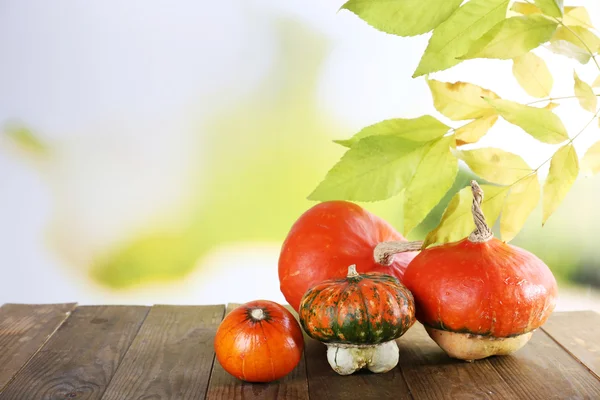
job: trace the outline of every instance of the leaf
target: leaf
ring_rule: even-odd
[[[530,52],[513,59],[513,66],[512,70],[513,74],[522,88],[531,96],[541,98],[548,97],[551,92],[553,84],[553,78],[543,59]]]
[[[593,83],[592,86],[593,87],[600,87],[600,74]]]
[[[457,156],[466,163],[473,172],[480,177],[490,182],[503,185],[509,185],[533,172],[527,164],[520,156],[506,151],[494,148],[481,148],[478,149],[457,152]]]
[[[404,193],[404,233],[407,234],[419,224],[440,201],[452,186],[458,172],[458,161],[449,149],[454,146],[455,140],[453,136],[449,136],[440,139],[432,143],[420,162],[413,176]]]
[[[551,162],[548,176],[544,185],[543,208],[543,213],[542,226],[548,219],[558,207],[572,186],[578,176],[579,170],[578,158],[573,145],[569,144],[560,148],[553,156]]]
[[[544,107],[544,109],[551,110],[552,110],[558,107],[559,105],[558,103],[550,102]]]
[[[544,43],[550,40],[558,25],[557,22],[548,19],[540,15],[532,15],[528,16],[519,16],[506,19],[496,25],[473,44],[466,54],[459,57],[461,60],[478,58],[509,59],[517,57],[526,53]]]
[[[541,9],[544,14],[555,17],[559,18],[563,16],[563,0],[535,0],[535,4]]]
[[[568,41],[564,40],[551,40],[545,47],[551,51],[557,54],[562,55],[574,59],[582,64],[585,64],[589,62],[591,58],[591,54],[586,50]]]
[[[445,21],[460,5],[463,0],[446,0],[442,1],[436,0],[349,0],[340,8],[349,10],[373,27],[384,32],[401,36],[413,36],[427,33]]]
[[[493,92],[476,85],[464,82],[458,82],[452,83],[433,80],[427,80],[433,99],[435,108],[441,113],[452,120],[458,121],[460,120],[475,119],[489,115],[493,111],[493,107],[485,101],[482,97],[488,97],[494,99],[499,99],[499,96]]]
[[[540,14],[542,13],[541,9],[534,5],[535,4],[519,2],[515,2],[511,7],[510,10],[521,14],[524,15]]]
[[[448,19],[435,28],[424,53],[414,74],[413,78],[433,72],[447,69],[461,62],[457,57],[465,54],[473,43],[496,24],[504,19],[509,1],[505,0],[471,0],[452,14]]]
[[[335,142],[344,146],[350,147],[364,137],[380,135],[387,135],[399,137],[414,141],[429,141],[443,136],[451,128],[430,115],[425,115],[420,117],[412,119],[403,119],[399,118],[386,120],[369,126],[363,129],[348,140],[336,140]]]
[[[47,145],[27,127],[15,124],[11,124],[5,128],[5,134],[21,149],[31,154],[38,155],[45,155],[49,153],[49,149]]]
[[[558,144],[563,142],[568,139],[568,134],[563,124],[558,116],[548,109],[528,106],[507,100],[497,99],[486,99],[505,120],[520,127],[526,132],[541,142],[552,144]]]
[[[521,230],[531,212],[534,210],[540,199],[540,186],[537,174],[535,173],[526,177],[512,186],[505,201],[500,222],[500,232],[503,241],[507,242],[513,239]]]
[[[359,201],[373,201],[387,199],[399,193],[411,180],[426,148],[423,143],[414,142],[391,136],[373,136],[364,138],[347,151],[338,163],[329,171],[324,180],[318,186],[309,197],[310,200],[334,200],[341,199]]]
[[[443,215],[439,225],[427,235],[424,241],[423,248],[435,243],[445,243],[457,241],[465,238],[476,228],[473,219],[471,211],[472,202],[473,198],[470,186],[462,189],[451,200]],[[502,206],[508,191],[507,187],[487,185],[480,185],[484,192],[484,199],[482,203],[482,210],[486,218],[486,222],[490,226],[494,225],[502,209]]]
[[[579,26],[573,26],[571,27],[561,27],[556,30],[550,41],[552,43],[558,41],[565,41],[584,51],[589,54],[590,50],[593,53],[600,51],[600,39],[586,28]]]
[[[474,143],[481,139],[489,130],[494,125],[498,118],[498,116],[493,110],[489,115],[483,116],[456,130],[455,134],[457,146]]]
[[[585,82],[580,79],[574,70],[574,91],[582,108],[590,112],[595,113],[597,106],[597,98],[592,89],[592,87]]]
[[[597,174],[600,170],[600,141],[592,145],[586,152],[582,160],[582,169],[586,174],[590,174],[592,175]]]
[[[588,12],[585,7],[575,6],[568,6],[564,8],[564,15],[562,20],[565,25],[570,26],[580,26],[586,28],[593,29],[594,27]]]

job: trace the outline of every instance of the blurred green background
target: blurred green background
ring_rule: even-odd
[[[349,13],[337,11],[342,2],[227,1],[205,7],[190,1],[175,10],[160,2],[107,3],[82,6],[73,1],[54,6],[41,2],[6,2],[0,15],[0,50],[7,60],[0,70],[0,117],[5,129],[0,144],[0,261],[4,270],[0,285],[0,302],[46,302],[75,300],[81,303],[217,303],[265,298],[282,301],[277,279],[278,250],[294,220],[314,203],[305,199],[345,150],[331,140],[349,137],[362,127],[387,118],[435,114],[425,81],[409,78],[428,38],[401,39],[375,31]],[[563,287],[559,308],[597,308],[600,282],[600,251],[596,245],[600,218],[596,198],[600,192],[600,177],[581,178],[558,211],[542,229],[539,209],[513,243],[534,252],[549,265]],[[480,59],[435,76],[448,81],[463,79],[488,87],[509,98],[527,99],[510,74],[510,64]],[[499,123],[479,146],[497,146],[520,154],[535,167],[556,149],[538,143],[508,124]],[[449,194],[408,238],[419,239],[436,226],[449,199],[475,176],[463,168]],[[402,230],[402,196],[381,202],[362,205]],[[587,118],[575,107],[565,103],[560,114],[572,132]],[[573,64],[546,51],[555,75],[569,77]],[[596,125],[578,144],[581,153],[600,136]],[[571,82],[556,82],[555,93],[570,94]],[[593,14],[600,7],[590,0],[581,2]],[[579,72],[582,77],[593,77],[592,70]]]

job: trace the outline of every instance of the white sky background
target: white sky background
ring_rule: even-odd
[[[318,93],[319,104],[348,125],[348,136],[365,126],[389,117],[414,117],[435,111],[424,79],[410,79],[429,37],[399,38],[376,31],[347,11],[336,12],[344,1],[298,0],[179,1],[176,6],[166,1],[104,1],[100,2],[0,0],[0,124],[15,117],[24,120],[49,142],[60,143],[65,161],[47,172],[75,188],[71,206],[79,209],[80,220],[72,222],[75,228],[91,225],[97,242],[115,240],[116,227],[138,224],[157,210],[167,208],[186,196],[184,189],[191,163],[190,142],[195,120],[188,118],[191,110],[206,109],[243,97],[266,73],[274,47],[274,33],[262,21],[274,14],[295,16],[327,35],[333,48],[324,65]],[[259,269],[276,264],[279,246],[261,245],[246,249],[243,255],[231,256],[226,248],[215,252],[210,262],[224,266],[206,277],[193,276],[183,284],[163,285],[116,295],[94,286],[85,275],[74,275],[48,247],[44,234],[52,216],[52,196],[37,170],[9,150],[5,141],[0,141],[0,302],[41,302],[78,301],[82,303],[195,303],[245,301],[260,297],[281,301],[276,273],[249,287],[243,283],[254,280]],[[486,86],[506,98],[530,102],[511,74],[511,63],[477,59],[432,76],[445,81],[465,80]],[[556,146],[543,145],[502,121],[478,146],[496,146],[522,155],[534,167],[551,156]],[[581,78],[591,83],[598,71],[542,50],[555,77],[554,96],[572,94],[572,70],[575,66]],[[590,117],[573,102],[563,102],[558,111],[570,132],[577,132]],[[98,212],[102,190],[118,190],[124,200],[106,215]],[[600,25],[600,2],[596,0],[565,1],[587,7],[595,23]],[[599,136],[595,134],[582,136],[575,145],[581,155]],[[221,290],[234,272],[240,285],[231,292]],[[139,145],[135,157],[125,150]],[[235,264],[245,265],[236,271],[226,269]],[[217,93],[227,91],[227,99],[218,98]],[[97,190],[88,190],[91,184],[99,186]],[[138,179],[134,188],[127,183]],[[109,147],[120,142],[123,148]],[[153,201],[139,202],[151,196]]]

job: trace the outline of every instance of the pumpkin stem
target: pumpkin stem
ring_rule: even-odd
[[[386,242],[382,242],[376,245],[373,256],[375,261],[379,264],[388,266],[392,264],[394,254],[413,251],[417,251],[421,250],[423,243],[422,241],[414,241],[410,242],[404,241],[388,241]]]
[[[254,308],[256,309],[252,309],[250,313],[251,316],[254,320],[259,321],[265,319],[265,313],[263,309],[261,308]]]
[[[348,271],[347,278],[349,278],[358,277],[359,275],[356,269],[356,265],[352,265],[348,267]]]
[[[482,243],[490,240],[493,236],[492,231],[487,224],[481,206],[484,195],[483,191],[475,180],[471,180],[471,186],[473,195],[472,212],[473,217],[476,228],[468,237],[469,241],[476,243]]]

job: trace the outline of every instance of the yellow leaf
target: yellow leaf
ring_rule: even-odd
[[[530,52],[513,59],[513,66],[512,70],[513,74],[522,88],[531,96],[541,98],[548,97],[551,92],[553,84],[553,78],[544,60]]]
[[[559,18],[563,16],[563,0],[534,0],[535,3],[546,15]]]
[[[511,187],[503,207],[500,223],[500,229],[502,240],[507,242],[513,239],[522,228],[528,217],[535,208],[540,199],[540,186],[537,175],[535,173],[521,180]]]
[[[542,223],[543,225],[559,206],[577,178],[579,171],[578,157],[574,148],[571,144],[567,144],[559,149],[553,156],[551,162],[548,176],[544,185],[543,206],[543,216]]]
[[[541,14],[542,12],[538,7],[533,4],[520,2],[516,2],[512,5],[510,10],[518,13],[524,15]]]
[[[575,6],[566,6],[564,8],[563,23],[568,26],[579,26],[587,28],[592,29],[594,28],[590,17],[588,12],[585,7]]]
[[[434,80],[427,80],[428,84],[432,94],[435,108],[441,113],[452,120],[458,121],[461,120],[475,119],[489,115],[490,111],[493,111],[493,107],[485,101],[482,97],[497,99],[501,98],[496,93],[473,84],[462,82],[457,82],[453,83]]]
[[[483,116],[471,122],[456,130],[455,135],[456,139],[456,143],[458,146],[466,144],[474,143],[481,139],[495,123],[499,116],[493,112],[487,116]]]
[[[414,175],[405,190],[404,197],[404,233],[407,234],[415,228],[429,213],[440,201],[452,186],[458,172],[458,162],[455,156],[454,156],[449,148],[454,147],[455,141],[454,136],[447,136],[436,141],[431,144],[416,168]]]
[[[595,113],[597,105],[597,98],[592,89],[591,86],[586,83],[579,78],[576,72],[574,72],[574,91],[582,108],[590,112]]]
[[[563,142],[569,138],[566,130],[559,117],[551,111],[545,108],[539,108],[528,106],[507,100],[495,99],[486,99],[505,120],[520,127],[526,132],[541,142],[552,144],[558,144]]]
[[[527,164],[520,156],[506,151],[494,148],[482,148],[478,149],[458,152],[458,157],[465,162],[474,173],[487,181],[503,185],[510,185],[532,172],[531,168]]]
[[[552,110],[559,106],[559,104],[558,103],[550,102],[543,108],[550,110]]]
[[[600,74],[593,83],[592,86],[593,87],[600,87]]]
[[[563,40],[571,43],[578,47],[587,51],[597,52],[600,48],[600,38],[584,27],[578,26],[565,27],[561,26],[556,31],[551,39],[551,42],[561,40]]]
[[[586,152],[582,160],[582,170],[587,174],[597,174],[600,170],[600,141],[592,145]]]
[[[439,225],[426,236],[423,246],[424,247],[437,243],[441,244],[461,240],[468,236],[475,228],[471,210],[473,197],[470,185],[457,192],[445,210]],[[486,222],[490,227],[494,225],[500,213],[509,187],[486,185],[480,185],[484,193],[484,199],[482,203],[482,210],[486,218]]]

